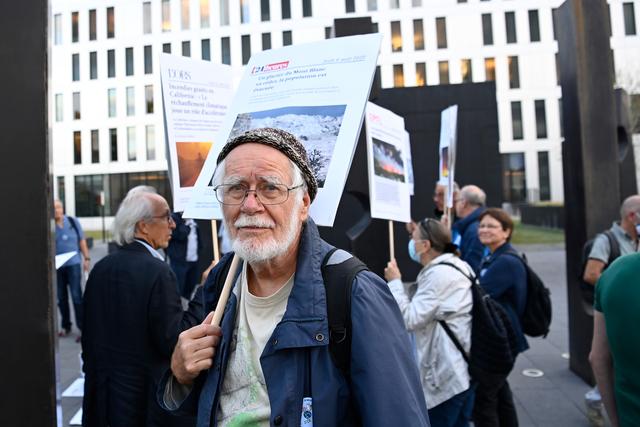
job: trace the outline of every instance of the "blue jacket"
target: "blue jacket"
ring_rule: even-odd
[[[310,385],[313,402],[313,421],[315,426],[388,426],[392,425],[413,426],[429,426],[428,415],[416,364],[400,311],[385,282],[369,270],[358,273],[353,283],[351,301],[352,338],[350,382],[334,364],[330,354],[325,292],[322,280],[321,265],[324,256],[332,247],[321,239],[313,220],[308,220],[302,232],[294,283],[283,318],[275,328],[260,358],[271,406],[271,425],[299,426],[305,382]],[[219,396],[229,356],[229,339],[233,333],[237,303],[237,297],[232,293],[229,298],[221,324],[223,335],[214,357],[213,368],[199,376],[195,383],[194,388],[178,410],[197,411],[198,427],[215,426]],[[205,313],[214,308],[212,280],[208,280],[205,286]],[[158,391],[160,400],[170,374],[166,373]],[[208,277],[216,276],[215,271]]]
[[[520,319],[524,311],[527,295],[527,284],[526,271],[522,261],[515,256],[504,254],[513,249],[510,243],[505,243],[483,261],[480,272],[479,279],[480,284],[485,291],[505,308],[515,330],[518,340],[518,349],[521,353],[530,347],[522,331]]]
[[[458,220],[452,225],[453,239],[453,243],[459,247],[461,254],[460,258],[469,264],[477,275],[485,251],[485,247],[480,241],[478,237],[479,217],[485,209],[484,207],[479,207],[466,217]]]

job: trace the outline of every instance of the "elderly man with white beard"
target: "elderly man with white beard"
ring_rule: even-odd
[[[172,356],[171,371],[167,372],[158,390],[158,400],[169,410],[198,414],[198,426],[357,426],[428,426],[429,422],[418,371],[399,310],[384,281],[368,270],[357,272],[351,284],[350,309],[350,353],[346,369],[337,366],[336,356],[330,349],[335,337],[330,338],[326,296],[321,266],[325,257],[338,263],[352,256],[342,250],[330,253],[334,248],[319,237],[318,229],[309,215],[309,207],[317,192],[317,181],[310,169],[305,149],[293,135],[279,129],[263,128],[249,131],[228,141],[218,157],[213,182],[235,253],[243,261],[219,327],[210,324],[212,312],[203,323],[182,333]],[[205,285],[205,312],[215,309],[223,267],[230,259],[225,256],[211,273]]]

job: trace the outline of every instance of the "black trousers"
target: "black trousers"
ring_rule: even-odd
[[[477,385],[473,414],[474,427],[518,427],[518,422],[517,415],[513,398],[509,385],[505,377],[500,375],[483,381],[483,383]]]

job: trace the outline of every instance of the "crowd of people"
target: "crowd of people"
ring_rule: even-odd
[[[196,223],[170,211],[167,201],[149,187],[136,187],[127,194],[114,219],[114,237],[121,248],[96,264],[89,275],[84,300],[73,298],[78,328],[82,327],[82,351],[85,375],[84,426],[250,426],[256,425],[377,426],[469,426],[518,426],[518,418],[506,374],[484,376],[480,382],[470,374],[467,364],[472,341],[472,286],[477,285],[503,309],[514,333],[517,354],[529,348],[521,322],[527,299],[527,270],[510,243],[515,228],[509,213],[486,205],[486,193],[474,184],[454,189],[454,220],[443,218],[446,187],[436,184],[434,216],[407,225],[409,257],[422,266],[415,283],[404,279],[394,258],[388,262],[383,279],[357,264],[357,259],[322,240],[308,210],[319,189],[302,144],[292,134],[274,128],[253,129],[228,141],[220,153],[212,182],[224,216],[223,225],[230,244],[227,255],[200,279],[196,267],[201,236]],[[624,326],[638,319],[638,312],[623,302],[640,294],[624,288],[640,274],[640,254],[623,256],[611,266],[606,237],[597,237],[584,276],[595,285],[594,341],[591,358],[605,406],[613,425],[630,425],[640,418],[640,395],[635,389],[640,382],[631,356],[640,354],[639,343],[623,339]],[[624,201],[621,222],[611,228],[625,252],[637,252],[640,223],[640,195]],[[210,324],[232,256],[242,259],[220,325]],[[56,207],[56,223],[62,244],[75,243],[86,261],[90,258],[80,229]],[[66,289],[80,269],[80,257],[68,265],[75,270],[58,281],[59,297],[67,300]],[[327,266],[338,268],[343,299],[328,290]],[[63,335],[70,331],[69,311],[59,299]],[[169,254],[169,264],[160,251]]]

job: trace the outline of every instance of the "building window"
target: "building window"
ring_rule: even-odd
[[[390,23],[391,27],[391,48],[392,52],[402,52],[402,39],[400,21],[393,21]]]
[[[292,31],[283,31],[282,35],[283,37],[283,46],[293,45],[292,44]]]
[[[71,16],[72,24],[72,43],[74,43],[78,42],[79,36],[79,12],[72,12]]]
[[[546,113],[545,100],[535,100],[534,104],[535,104],[536,131],[537,139],[547,139],[547,134]]]
[[[524,153],[507,153],[502,154],[503,166],[503,201],[512,203],[525,202],[526,200],[526,189],[525,166],[525,162]]]
[[[483,45],[493,45],[493,41],[492,20],[492,15],[488,13],[486,14],[482,14],[482,19],[483,41]]]
[[[221,0],[219,1],[220,17],[220,25],[223,26],[229,25],[230,21],[229,16],[229,0]]]
[[[171,9],[170,0],[162,0],[161,5],[162,32],[167,32],[171,31]]]
[[[228,37],[222,37],[221,40],[221,62],[224,64],[231,65],[231,57],[230,42],[230,38]]]
[[[440,17],[436,19],[437,44],[437,49],[447,48],[446,22],[446,18]]]
[[[249,0],[240,0],[240,17],[241,23],[249,23],[250,21],[250,9]]]
[[[251,56],[251,51],[250,36],[248,35],[243,35],[241,36],[242,58],[242,63],[243,65],[247,64]]]
[[[131,116],[135,115],[135,91],[134,87],[130,86],[126,88],[126,114],[127,116]]]
[[[200,27],[203,28],[209,28],[210,26],[210,7],[209,0],[200,0]]]
[[[59,46],[62,42],[62,18],[61,14],[57,14],[55,15],[54,16],[54,27],[53,25],[54,33],[54,44]]]
[[[98,74],[97,69],[97,52],[90,52],[89,56],[90,62],[90,78],[91,80],[96,79]]]
[[[108,78],[112,78],[115,77],[115,50],[111,49],[107,51],[108,74]]]
[[[101,208],[98,201],[101,193],[104,189],[104,175],[79,175],[74,177],[75,185],[75,214],[79,217],[97,217],[101,215]]]
[[[401,64],[394,64],[393,67],[394,83],[394,87],[404,87],[404,74],[403,65]]]
[[[152,46],[150,45],[146,45],[148,46],[144,46],[144,73],[147,74],[152,74],[153,72],[152,50]]]
[[[90,10],[89,11],[89,40],[93,41],[97,39],[97,34],[96,27],[97,25],[96,10],[94,9]]]
[[[91,163],[99,163],[99,131],[97,130],[91,130]]]
[[[376,11],[377,9],[377,0],[367,0],[367,10],[370,11]]]
[[[262,33],[262,51],[271,49],[271,34],[269,33]]]
[[[538,165],[539,187],[539,197],[540,201],[548,201],[551,199],[550,184],[550,180],[549,159],[548,152],[544,151],[538,153]]]
[[[355,12],[355,1],[353,0],[345,0],[345,12],[347,13],[351,13]]]
[[[81,118],[81,113],[80,96],[80,92],[73,92],[72,96],[73,114],[73,120],[77,120]]]
[[[462,82],[465,83],[470,83],[473,81],[472,74],[472,64],[471,59],[462,59],[461,62],[461,72]]]
[[[517,43],[516,27],[515,16],[515,12],[505,12],[506,39],[507,43]]]
[[[210,39],[202,39],[201,42],[201,56],[203,60],[211,61],[210,44]]]
[[[414,40],[414,50],[424,50],[424,39],[423,22],[422,18],[413,20]]]
[[[80,77],[80,69],[79,58],[79,54],[72,54],[72,81],[79,81]]]
[[[519,140],[523,139],[523,125],[522,118],[521,101],[512,101],[511,104],[512,128],[512,140]]]
[[[303,17],[311,17],[312,15],[312,4],[311,0],[302,0],[302,5]]]
[[[115,88],[112,88],[108,89],[108,117],[115,117],[117,112],[116,105],[116,90]]]
[[[152,32],[151,17],[151,2],[147,1],[143,3],[143,33],[145,34],[149,34]]]
[[[115,24],[114,7],[108,7],[107,10],[107,38],[114,38],[115,36]]]
[[[558,18],[557,19],[558,10],[557,8],[553,8],[552,11],[552,25],[553,39],[557,41],[557,24],[556,22]]]
[[[188,30],[190,27],[190,0],[181,0],[181,29],[184,30]]]
[[[127,128],[127,157],[128,161],[135,161],[137,157],[136,140],[136,128],[132,126]]]
[[[439,84],[443,85],[444,84],[449,84],[449,70],[448,61],[440,61],[438,62],[439,74]]]
[[[146,113],[151,115],[154,111],[154,98],[153,85],[146,85],[145,88],[145,105]]]
[[[425,86],[426,84],[426,64],[424,63],[416,63],[416,85],[419,86]]]
[[[281,0],[281,7],[282,19],[290,19],[291,17],[291,13],[290,0]]]
[[[538,42],[541,40],[540,38],[539,19],[538,10],[528,10],[529,25],[530,41],[533,42]]]
[[[261,22],[265,22],[270,20],[270,0],[262,0],[260,1],[261,7]]]
[[[65,200],[65,183],[64,176],[58,176],[57,179],[58,195],[58,199],[64,202]]]
[[[558,110],[559,114],[558,115],[559,119],[560,135],[562,137],[564,137],[563,115],[563,109],[562,98],[558,99]]]
[[[511,89],[520,88],[519,73],[518,57],[516,56],[508,56],[509,78],[509,86]]]
[[[400,5],[399,4],[399,0],[389,0],[389,5],[390,9],[399,9]]]
[[[74,159],[74,164],[81,164],[82,160],[81,143],[81,132],[79,131],[74,131],[73,134]]]
[[[155,129],[153,125],[145,125],[145,130],[146,156],[147,160],[156,160],[155,141]]]
[[[329,39],[332,38],[332,33],[333,27],[325,27],[325,39]]]
[[[186,57],[190,57],[191,55],[190,45],[190,41],[183,41],[181,45],[182,52],[182,56]]]
[[[162,45],[162,49],[163,53],[171,53],[171,43],[165,43]]]
[[[63,95],[61,94],[56,94],[55,97],[55,118],[56,122],[60,122],[63,121]]]
[[[485,58],[484,62],[485,66],[485,80],[488,81],[495,81],[495,58],[490,57],[492,58]]]
[[[110,128],[109,131],[110,156],[110,161],[114,162],[118,160],[118,154],[117,133],[117,129],[113,128]]]
[[[133,48],[131,47],[125,49],[125,60],[126,76],[132,76],[134,73],[134,63]]]
[[[623,13],[624,19],[625,35],[636,35],[636,27],[634,6],[634,2],[624,2],[623,5]]]
[[[422,0],[412,0],[412,7],[418,7],[422,6]]]

